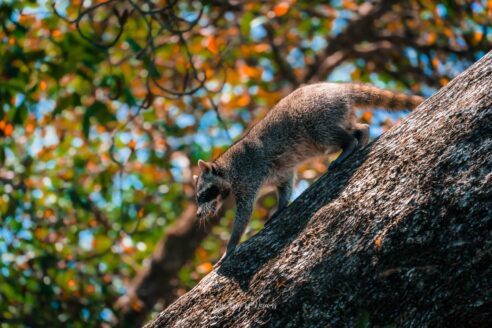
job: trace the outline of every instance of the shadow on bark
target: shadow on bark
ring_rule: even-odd
[[[346,168],[343,162],[341,166],[326,174],[322,179],[332,179],[337,182],[331,184],[332,188],[328,191],[324,191],[320,194],[320,189],[322,185],[321,181],[316,182],[305,192],[306,196],[300,196],[284,210],[271,218],[265,226],[263,230],[238,247],[233,255],[228,258],[217,270],[217,274],[236,281],[244,292],[248,291],[251,278],[269,261],[275,258],[296,239],[302,234],[312,215],[317,212],[320,208],[332,200],[337,198],[353,174],[364,161],[365,157],[370,151],[372,143],[362,149],[358,148],[355,152],[346,159],[346,162],[353,161],[353,154],[358,153],[357,164]],[[265,238],[264,233],[273,230],[282,234],[276,237],[277,243],[271,243],[270,237]],[[320,196],[319,200],[310,204],[306,204],[306,200],[315,195]],[[295,215],[301,210],[304,216],[299,217]],[[295,220],[295,225],[288,221]],[[246,258],[249,265],[245,266]],[[281,225],[284,229],[278,229]],[[257,252],[259,248],[263,252]]]
[[[352,155],[339,169],[323,176],[263,230],[243,244],[222,268],[209,274],[192,290],[177,300],[146,327],[245,327],[296,327],[395,326],[402,327],[487,327],[492,321],[492,233],[492,51],[479,61],[422,104],[398,126],[388,131],[368,147]]]

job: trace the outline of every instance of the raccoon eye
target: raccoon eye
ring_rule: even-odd
[[[212,186],[210,187],[198,195],[197,199],[199,203],[205,203],[210,201],[217,197],[219,194],[219,190],[217,186]]]

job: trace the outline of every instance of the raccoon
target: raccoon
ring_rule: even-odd
[[[382,89],[366,84],[338,83],[318,83],[301,87],[291,93],[274,106],[263,119],[256,124],[239,140],[212,162],[199,161],[200,175],[194,176],[196,187],[196,198],[198,205],[197,216],[204,219],[216,214],[228,196],[234,198],[237,210],[232,232],[226,251],[215,267],[217,267],[234,251],[249,221],[257,194],[261,187],[266,184],[272,184],[277,187],[278,195],[277,213],[287,206],[292,193],[296,166],[312,157],[343,150],[338,158],[330,164],[329,169],[335,168],[342,162],[359,146],[365,146],[369,140],[369,126],[357,122],[354,108],[366,108],[370,109],[380,107],[392,110],[413,109],[423,101],[422,97]]]

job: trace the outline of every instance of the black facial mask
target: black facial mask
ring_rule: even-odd
[[[219,194],[219,190],[217,186],[211,186],[203,192],[198,195],[197,198],[198,203],[202,204],[210,201],[217,197]]]

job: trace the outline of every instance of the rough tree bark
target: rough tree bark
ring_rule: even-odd
[[[217,270],[208,275],[192,290],[180,298],[146,327],[234,327],[266,325],[276,327],[316,327],[368,325],[431,326],[487,326],[492,320],[492,51],[474,65],[421,105],[403,122],[351,157],[337,170],[327,173],[259,233],[245,243]]]
[[[225,208],[215,217],[205,224],[200,222],[196,215],[197,206],[191,199],[189,205],[176,222],[168,229],[163,237],[158,243],[150,258],[149,263],[140,270],[128,288],[127,294],[119,298],[116,303],[120,316],[119,321],[129,327],[141,326],[156,303],[160,301],[166,306],[172,303],[177,297],[176,293],[179,283],[177,275],[182,266],[192,258],[196,249],[214,226],[219,222],[220,218],[225,213]]]
[[[328,46],[320,53],[313,58],[313,62],[306,67],[303,73],[296,76],[292,67],[285,59],[287,50],[283,47],[283,37],[274,33],[275,27],[271,22],[265,24],[268,33],[266,39],[271,48],[273,62],[277,67],[277,78],[290,82],[283,85],[282,93],[286,95],[300,84],[325,80],[341,63],[360,58],[401,82],[410,87],[409,83],[403,77],[421,80],[432,86],[440,86],[440,74],[428,75],[418,66],[398,66],[398,74],[388,69],[388,63],[387,59],[397,57],[403,48],[410,47],[416,49],[418,53],[429,54],[429,46],[419,43],[420,38],[418,33],[407,30],[402,33],[389,33],[379,27],[381,18],[388,14],[395,15],[403,13],[407,14],[415,10],[408,1],[377,0],[365,3],[359,7],[356,14],[348,23],[345,29],[339,34],[327,36],[325,40]],[[185,250],[179,249],[175,254],[172,248],[168,248],[164,253],[158,248],[149,260],[152,265],[143,269],[130,284],[130,294],[121,297],[116,303],[120,308],[119,315],[124,322],[133,322],[135,327],[141,325],[146,314],[150,312],[158,300],[162,299],[166,305],[173,301],[176,294],[176,281],[179,268],[175,267],[171,270],[159,270],[158,268],[167,268],[169,262],[174,262],[176,255],[189,254],[187,258],[181,257],[179,263],[184,264],[191,259],[198,243],[185,244],[189,234],[198,229],[198,219],[184,214],[177,225],[187,228],[178,232],[185,242],[180,243]],[[431,48],[442,54],[452,54],[466,61],[473,57],[477,51],[485,51],[490,48],[486,41],[475,44],[468,44],[466,49],[459,50],[435,44]],[[243,2],[212,1],[213,5],[229,10],[240,12],[245,10]],[[165,282],[159,276],[166,276],[171,282]],[[166,235],[158,245],[165,245]],[[395,7],[403,6],[404,10],[395,10]],[[156,292],[151,286],[161,286]],[[150,274],[149,268],[157,268]]]

